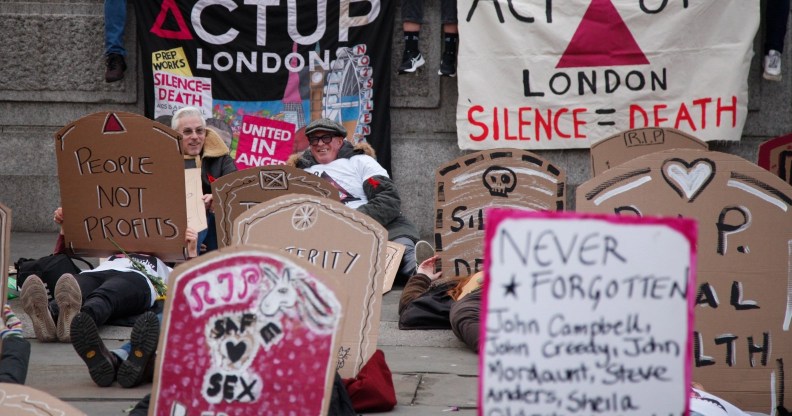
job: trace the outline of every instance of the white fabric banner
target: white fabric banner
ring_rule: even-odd
[[[536,149],[589,148],[592,143],[628,129],[648,127],[670,127],[679,129],[704,140],[739,140],[747,114],[747,79],[760,12],[759,2],[742,0],[488,0],[459,2],[460,48],[458,59],[458,84],[457,127],[459,148],[477,150],[504,147]]]

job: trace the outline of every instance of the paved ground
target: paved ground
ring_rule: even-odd
[[[476,407],[477,371],[477,355],[467,350],[450,331],[400,331],[397,326],[397,305],[401,290],[397,289],[384,296],[379,342],[393,375],[398,404],[392,414],[401,415],[474,415]],[[69,344],[41,344],[34,338],[30,326],[26,325],[25,334],[33,344],[27,384],[60,398],[91,415],[121,415],[151,389],[151,384],[132,389],[124,389],[117,385],[106,388],[97,387],[91,380],[83,363]],[[11,233],[11,262],[21,257],[37,258],[51,253],[57,235],[44,233]],[[110,348],[118,346],[128,339],[129,328],[108,326],[102,328],[101,334]],[[13,309],[21,315],[26,324],[29,320],[24,314],[18,300],[10,301]]]

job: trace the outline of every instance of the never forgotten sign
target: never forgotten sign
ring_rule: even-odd
[[[718,152],[677,149],[647,155],[622,164],[579,186],[577,190],[576,206],[578,211],[638,216],[661,216],[693,218],[699,222],[699,233],[695,329],[694,380],[702,384],[708,392],[719,396],[744,410],[772,414],[780,409],[791,410],[789,370],[785,368],[792,356],[792,336],[789,331],[792,314],[791,270],[792,222],[792,187],[773,174],[739,157]]]
[[[153,389],[151,414],[168,416],[288,414],[311,415],[327,414],[335,371],[337,334],[347,305],[340,281],[321,270],[275,249],[266,247],[238,246],[218,250],[185,263],[174,269],[157,358],[155,384]]]
[[[653,415],[674,416],[686,413],[690,373],[690,334],[695,284],[695,222],[684,219],[650,219],[493,209],[488,211],[486,246],[487,264],[483,292],[480,356],[479,414],[489,416],[518,415],[582,415],[603,414],[644,416]]]
[[[67,248],[78,254],[94,256],[103,256],[118,252],[117,244],[127,252],[142,252],[152,254],[166,261],[183,260],[187,258],[184,236],[187,223],[183,158],[179,134],[167,127],[137,114],[117,112],[101,112],[89,115],[67,125],[56,133],[55,152],[57,157],[61,199],[65,221],[63,227]]]
[[[340,340],[337,367],[342,377],[354,377],[375,351],[379,332],[381,306],[385,272],[386,247],[388,243],[386,230],[370,217],[339,202],[310,195],[285,195],[257,205],[240,215],[234,222],[234,244],[261,244],[279,248],[326,271],[340,275],[352,307],[346,315]]]
[[[217,216],[216,226],[219,245],[222,247],[231,244],[233,236],[233,222],[241,214],[253,206],[280,196],[291,194],[303,194],[314,195],[339,201],[339,193],[328,181],[292,166],[279,165],[258,167],[237,171],[219,178],[212,184],[213,202],[214,210]]]
[[[485,208],[490,207],[506,207],[542,211],[564,210],[565,200],[565,173],[549,162],[530,152],[514,149],[504,149],[496,151],[483,151],[469,154],[446,163],[435,170],[435,250],[440,257],[435,267],[443,270],[445,276],[468,276],[483,268],[483,242],[485,226]]]

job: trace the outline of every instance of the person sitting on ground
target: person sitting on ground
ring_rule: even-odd
[[[24,384],[27,376],[30,354],[30,344],[23,336],[22,329],[22,323],[12,310],[8,304],[5,304],[3,310],[2,322],[0,322],[0,339],[2,339],[2,354],[0,357],[0,383],[7,383]]]
[[[417,228],[401,213],[401,199],[393,181],[389,177],[387,172],[373,157],[373,149],[366,142],[353,145],[345,139],[347,134],[346,128],[338,122],[325,118],[312,121],[304,130],[310,145],[302,154],[292,155],[287,163],[328,180],[341,193],[341,202],[368,215],[388,230],[388,240],[405,245],[405,250],[397,276],[404,280],[416,273],[415,243],[418,239]]]
[[[72,321],[78,313],[83,312],[89,315],[97,326],[113,320],[142,314],[153,306],[157,297],[164,294],[158,293],[151,279],[159,279],[165,283],[172,269],[159,259],[150,255],[138,253],[123,254],[119,253],[111,256],[102,264],[91,270],[84,271],[76,276],[67,273],[59,278],[54,290],[54,299],[48,300],[46,287],[39,277],[35,275],[28,276],[21,289],[20,298],[25,312],[30,316],[36,338],[42,342],[71,342],[70,330]],[[185,233],[185,241],[189,248],[194,256],[197,233],[188,227]],[[65,252],[62,227],[54,254]],[[59,206],[54,213],[54,221],[60,226],[63,222],[63,210]],[[138,267],[143,268],[145,272],[139,271]]]
[[[161,315],[148,310],[136,320],[131,331],[130,340],[119,348],[109,351],[99,335],[98,328],[91,316],[83,312],[79,313],[73,320],[71,326],[72,345],[77,353],[87,366],[92,379],[99,387],[107,387],[117,380],[122,387],[128,388],[135,387],[143,383],[152,381],[154,372],[155,353],[159,338]]]
[[[182,135],[182,152],[184,156],[185,169],[200,168],[203,194],[203,199],[207,214],[207,229],[198,234],[198,247],[206,246],[204,251],[210,251],[218,248],[216,233],[215,220],[212,204],[212,192],[211,185],[216,179],[238,170],[229,154],[229,150],[219,135],[213,130],[207,127],[206,122],[199,109],[192,107],[184,107],[177,111],[171,119],[171,127]]]

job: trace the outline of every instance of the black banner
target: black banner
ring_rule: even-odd
[[[323,116],[342,122],[349,132],[348,138],[355,143],[365,141],[374,147],[379,162],[390,171],[390,126],[389,107],[391,44],[394,6],[393,1],[369,0],[306,1],[288,0],[143,0],[133,2],[136,12],[145,87],[145,112],[148,117],[163,120],[185,105],[198,107],[235,153],[244,115],[256,116],[293,123],[296,131],[295,151],[308,147],[303,128],[312,120]]]

